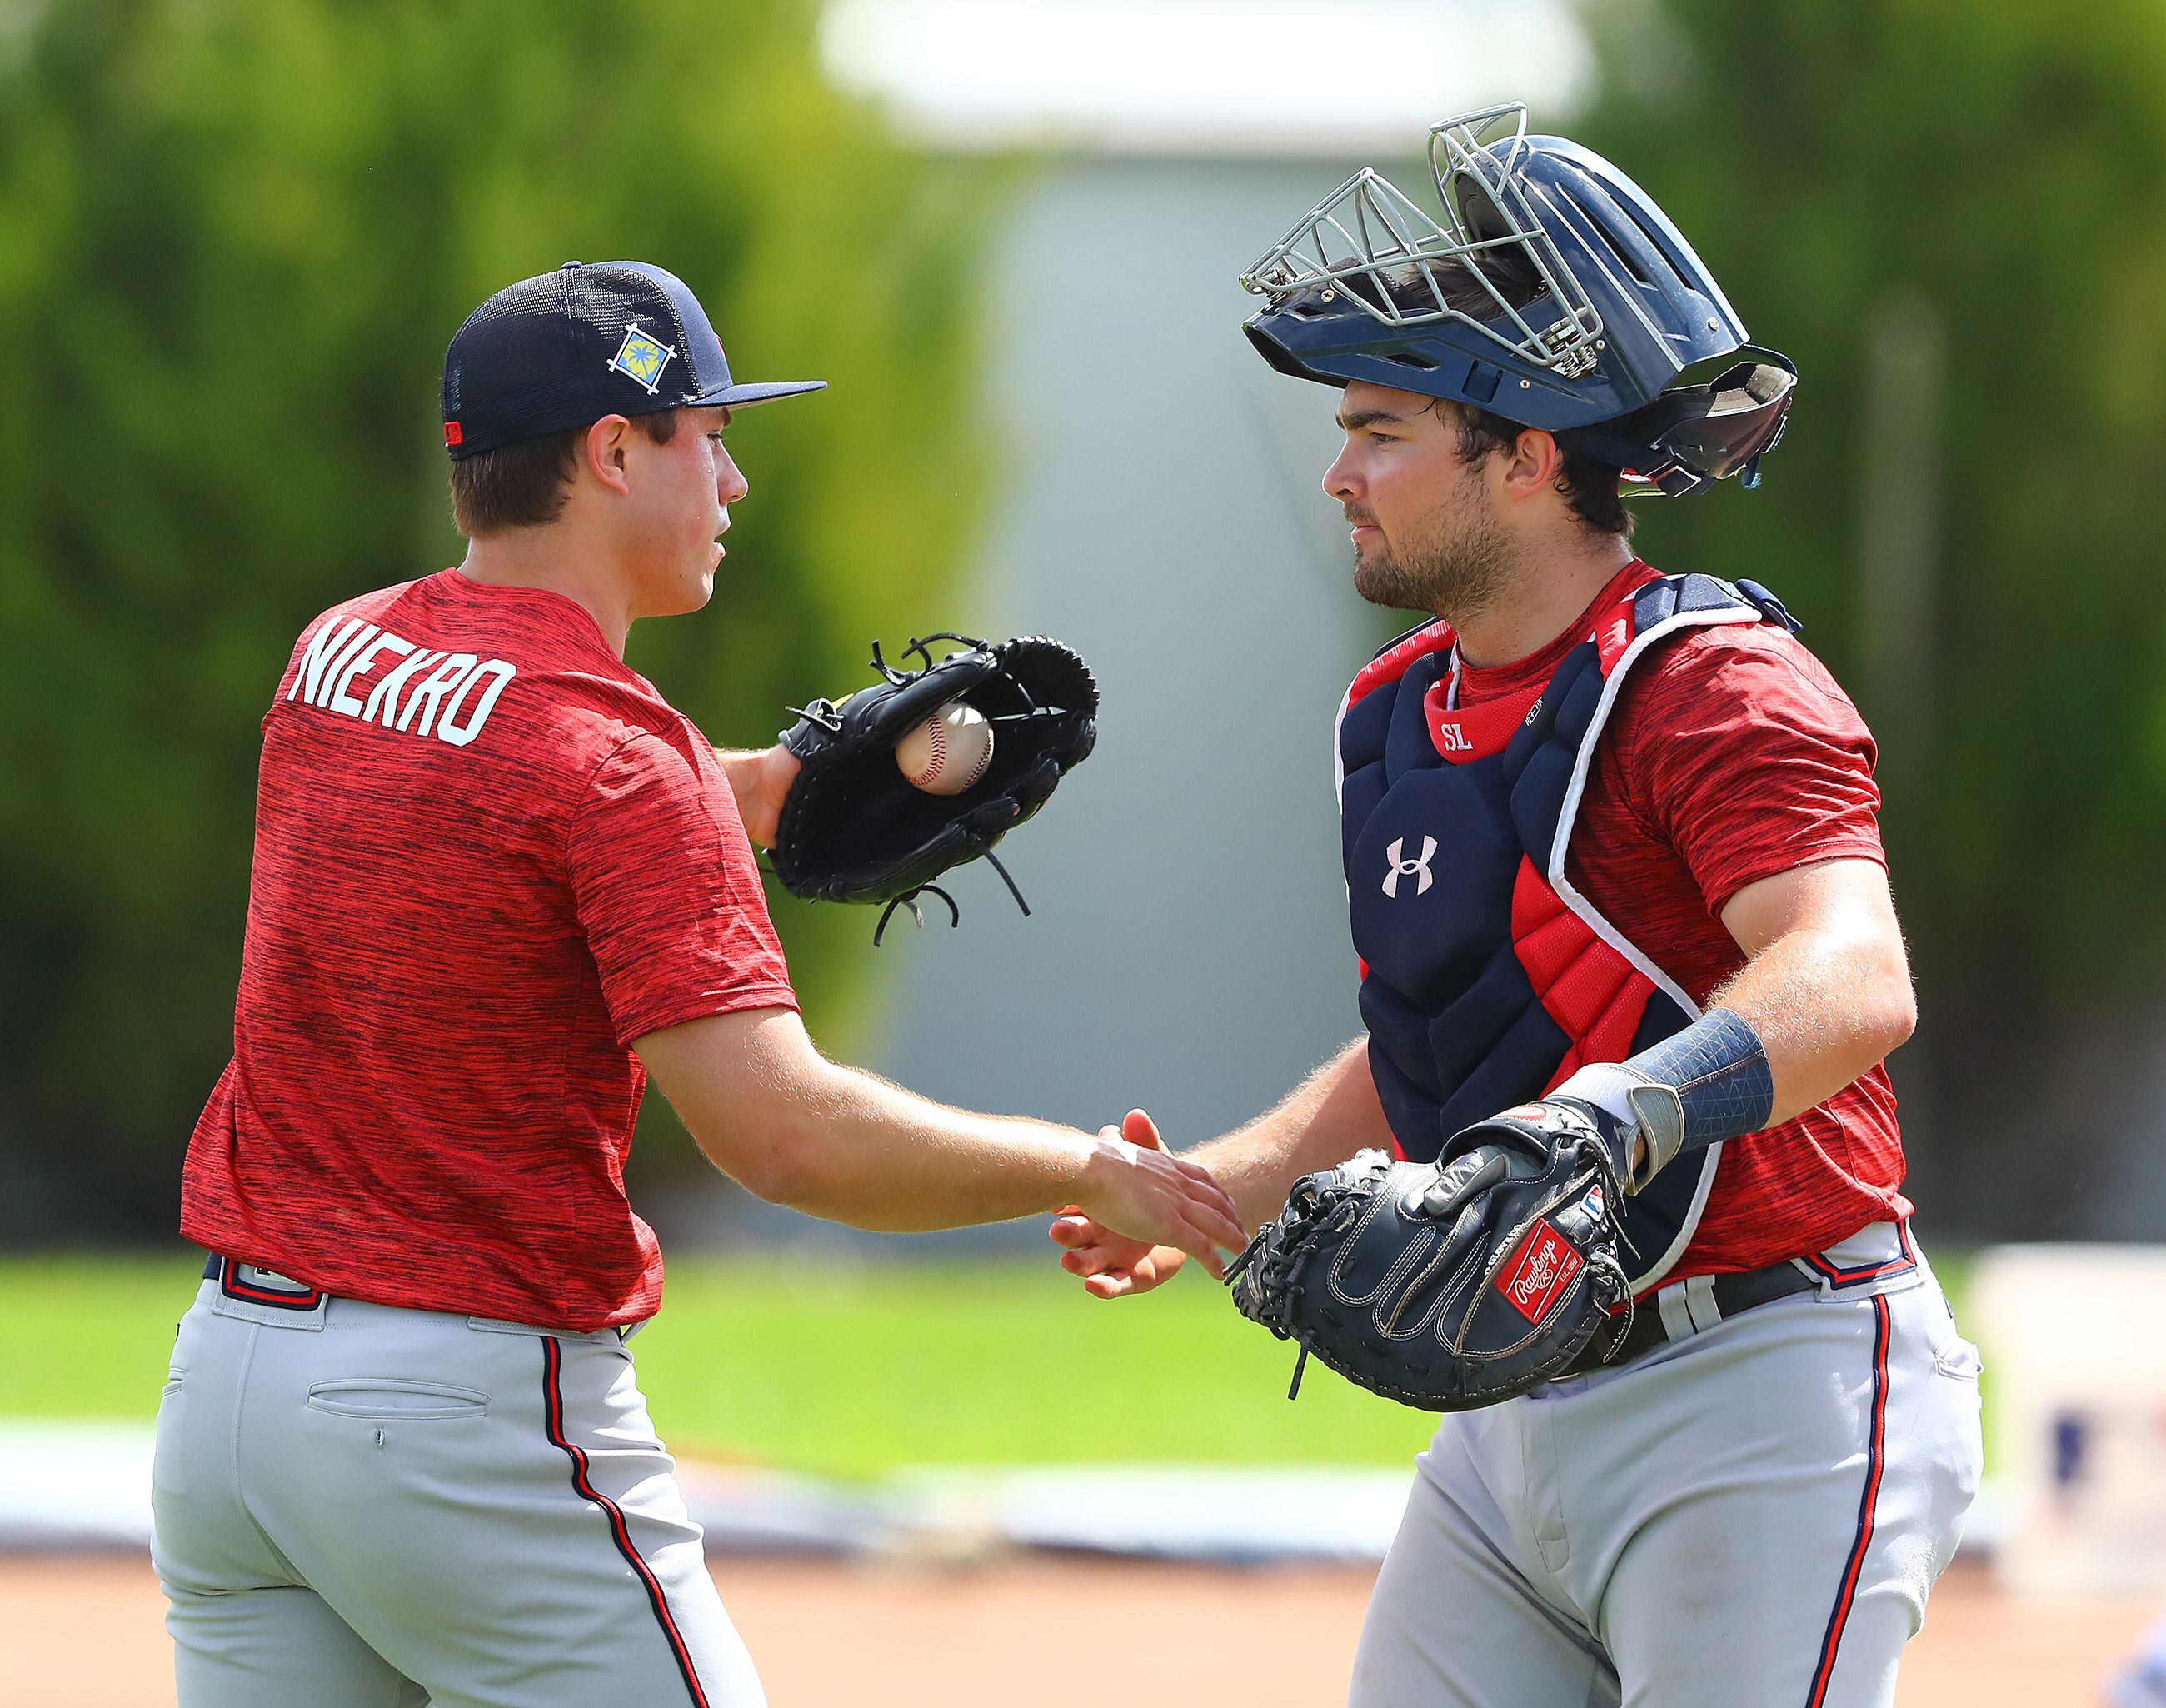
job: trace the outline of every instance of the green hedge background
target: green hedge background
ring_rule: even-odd
[[[785,706],[859,674],[868,640],[940,611],[969,540],[982,461],[967,411],[988,172],[914,157],[819,78],[804,0],[641,0],[600,8],[573,0],[74,0],[49,8],[0,0],[0,1238],[168,1230],[182,1143],[227,1053],[246,885],[257,720],[302,626],[335,600],[457,561],[435,412],[442,348],[468,309],[494,288],[574,257],[655,259],[693,284],[745,377],[826,377],[828,393],[747,416],[732,442],[749,479],[716,603],[704,616],[637,632],[630,658],[723,744],[771,740]],[[795,975],[825,1036],[850,1039],[860,922],[781,901]]]
[[[974,421],[982,256],[1013,171],[915,154],[818,74],[813,0],[0,0],[0,1240],[145,1237],[170,1229],[181,1143],[225,1055],[245,896],[256,722],[294,634],[333,600],[453,559],[433,409],[441,347],[468,308],[497,285],[574,257],[659,259],[701,292],[745,374],[830,378],[829,394],[747,418],[734,442],[752,481],[714,611],[635,635],[632,658],[724,743],[768,738],[784,705],[853,676],[867,641],[948,609],[994,468]],[[1966,1235],[2146,1229],[2118,1208],[2160,1113],[2148,1077],[2166,951],[2166,617],[2153,502],[2166,460],[2166,12],[2151,0],[2104,0],[2075,13],[2003,0],[1585,0],[1601,86],[1571,131],[1629,166],[1704,251],[1751,325],[1804,369],[1795,422],[1761,491],[1649,508],[1642,542],[1664,566],[1755,574],[1784,595],[1883,738],[1889,840],[1920,978],[1926,1029],[1896,1060],[1925,1198]],[[783,928],[817,1033],[847,1051],[864,1030],[864,922],[782,903]]]

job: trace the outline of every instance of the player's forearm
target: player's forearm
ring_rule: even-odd
[[[716,1166],[758,1196],[808,1212],[870,1228],[913,1230],[1007,1219],[1080,1201],[1104,1182],[1105,1154],[1126,1149],[1051,1124],[956,1111],[821,1055],[793,1010],[770,1007],[707,1017],[645,1035],[633,1046],[702,1150]]]
[[[1768,1124],[1777,1124],[1825,1101],[1867,1072],[1911,1035],[1916,1021],[1915,1001],[1899,938],[1877,928],[1846,929],[1839,924],[1816,926],[1788,933],[1766,946],[1709,1003],[1737,1013],[1757,1034],[1772,1078],[1773,1098]]]
[[[748,797],[757,793],[764,768],[772,749],[739,750],[716,748],[715,753],[742,810]]]
[[[787,1116],[759,1146],[755,1179],[744,1182],[761,1196],[821,1217],[885,1231],[922,1231],[1048,1213],[1085,1196],[1094,1155],[1101,1142],[1073,1129],[1033,1119],[985,1115],[948,1108],[856,1069],[824,1063],[789,1102]]]
[[[800,767],[796,758],[779,744],[762,750],[716,749],[749,838],[760,848],[774,846],[781,807],[791,781]]]
[[[1313,1073],[1273,1108],[1234,1132],[1197,1147],[1192,1159],[1207,1168],[1234,1198],[1244,1224],[1253,1230],[1278,1214],[1293,1182],[1303,1175],[1333,1166],[1365,1148],[1389,1148],[1392,1139],[1371,1076],[1366,1039],[1357,1040]]]
[[[1693,1023],[1619,1064],[1594,1063],[1583,1066],[1556,1088],[1556,1095],[1603,1110],[1615,1123],[1616,1163],[1628,1191],[1636,1191],[1682,1152],[1762,1132],[1825,1101],[1869,1070],[1910,1034],[1915,1010],[1899,933],[1849,928],[1838,917],[1781,933],[1767,941]]]

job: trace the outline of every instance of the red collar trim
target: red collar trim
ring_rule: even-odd
[[[1501,752],[1521,725],[1547,685],[1540,682],[1515,692],[1454,710],[1445,709],[1450,684],[1448,677],[1433,684],[1424,701],[1429,735],[1440,755],[1452,764],[1469,763]]]

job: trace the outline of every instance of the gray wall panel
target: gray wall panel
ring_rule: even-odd
[[[1000,245],[992,408],[1006,470],[973,603],[960,622],[992,632],[1043,630],[1077,644],[1101,673],[1107,701],[1100,748],[1038,820],[1012,838],[1011,865],[1036,912],[1021,919],[989,870],[962,876],[963,929],[890,932],[890,1016],[882,1070],[943,1099],[1096,1124],[1140,1102],[1184,1143],[1246,1118],[1357,1029],[1330,790],[1329,725],[1339,695],[1383,626],[1351,593],[1343,523],[1317,483],[1335,447],[1334,393],[1270,373],[1238,332],[1251,300],[1234,283],[1240,267],[1341,175],[1330,167],[1090,160],[1056,167],[1033,188]]]

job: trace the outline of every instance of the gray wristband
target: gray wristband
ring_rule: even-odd
[[[1675,1091],[1683,1113],[1682,1149],[1688,1150],[1760,1131],[1768,1124],[1773,1102],[1772,1075],[1762,1044],[1749,1023],[1734,1011],[1718,1007],[1680,1032],[1630,1059],[1623,1066]]]

